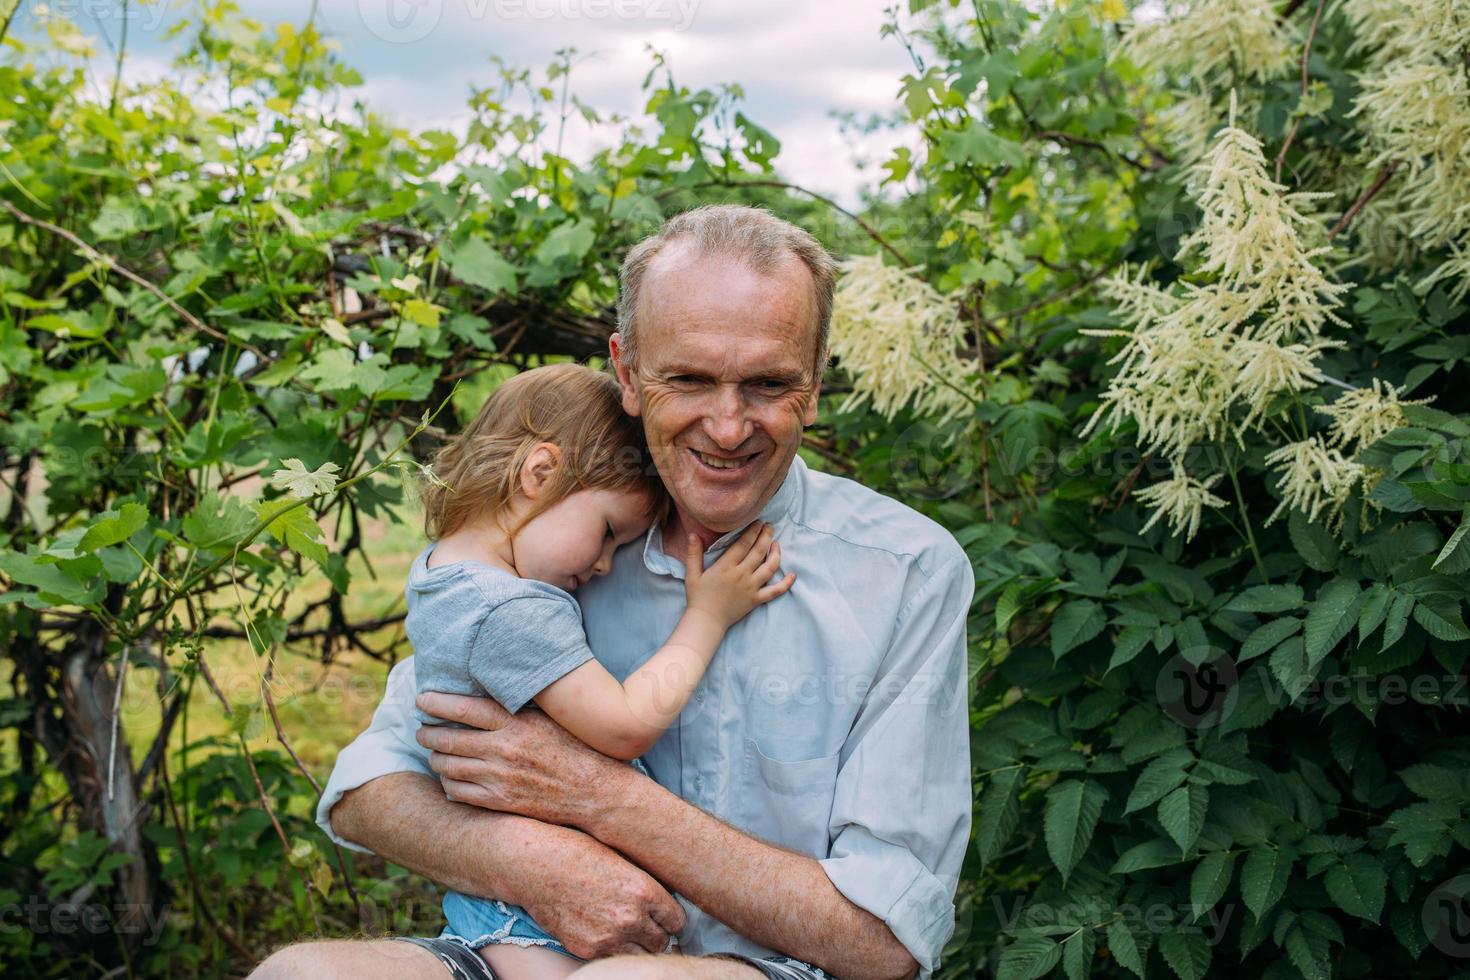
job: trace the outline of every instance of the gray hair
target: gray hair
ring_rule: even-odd
[[[628,253],[621,267],[617,320],[630,365],[636,363],[637,312],[648,267],[665,246],[676,241],[692,241],[700,255],[726,257],[744,262],[751,270],[761,275],[772,272],[790,255],[800,260],[811,274],[818,329],[813,360],[818,380],[825,371],[828,358],[828,341],[833,304],[835,262],[825,248],[807,231],[758,207],[735,205],[705,205],[667,219],[658,231],[639,242]]]

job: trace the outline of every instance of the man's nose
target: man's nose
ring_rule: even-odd
[[[744,400],[736,387],[720,387],[713,396],[714,400],[704,420],[705,432],[718,448],[728,451],[736,449],[747,440],[751,432],[751,421],[746,417]]]

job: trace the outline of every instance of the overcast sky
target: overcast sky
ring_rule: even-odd
[[[870,182],[894,137],[887,134],[844,140],[831,110],[888,111],[896,104],[899,77],[911,69],[906,53],[896,39],[879,37],[885,0],[321,0],[317,17],[320,29],[340,44],[342,57],[364,76],[363,99],[398,123],[411,128],[458,127],[471,83],[490,85],[495,77],[490,55],[540,71],[561,47],[576,47],[579,59],[572,76],[572,90],[599,110],[637,117],[646,98],[639,86],[650,66],[649,44],[667,55],[678,82],[693,89],[736,81],[746,90],[745,113],[782,141],[778,167],[785,178],[852,203],[858,187]],[[170,43],[163,33],[181,17],[180,4],[156,2],[131,9],[128,46],[130,72],[152,74],[165,69]],[[122,4],[113,0],[62,0],[48,4],[93,34],[117,37]],[[304,19],[306,0],[238,0],[245,14],[270,24]],[[573,158],[609,139],[579,122],[569,125],[565,148]],[[35,25],[32,0],[25,0],[17,25],[23,33]],[[99,40],[99,70],[112,71],[107,45]],[[854,149],[871,162],[865,173],[853,165]]]

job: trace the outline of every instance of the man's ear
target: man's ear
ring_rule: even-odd
[[[614,332],[609,339],[609,353],[622,393],[622,405],[625,412],[632,417],[641,417],[641,403],[632,375],[627,346],[620,333]]]
[[[527,499],[534,500],[542,493],[561,463],[561,451],[554,443],[543,442],[536,445],[523,461],[519,474],[520,491]]]

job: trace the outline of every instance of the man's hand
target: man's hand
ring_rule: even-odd
[[[582,832],[541,824],[547,835],[540,850],[553,858],[545,862],[538,860],[534,881],[528,882],[526,900],[521,903],[541,927],[559,939],[570,952],[586,960],[622,953],[663,952],[671,935],[684,927],[685,917],[682,907],[654,879],[609,848]]]
[[[630,766],[592,750],[538,710],[528,708],[513,716],[492,699],[430,692],[418,695],[417,705],[428,714],[470,727],[421,726],[416,737],[420,744],[432,750],[428,763],[442,778],[444,790],[449,799],[497,811],[515,813],[547,822],[581,827],[599,808],[598,793],[615,793],[626,781],[645,778]]]
[[[663,951],[670,934],[684,928],[684,910],[658,882],[613,850],[579,831],[447,801],[437,782],[418,773],[393,773],[370,781],[344,795],[332,810],[332,825],[344,836],[407,868],[465,894],[518,903],[575,954],[590,959],[618,953]]]

